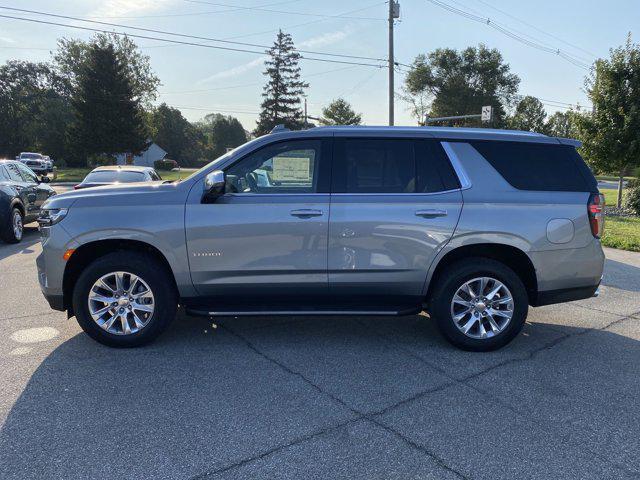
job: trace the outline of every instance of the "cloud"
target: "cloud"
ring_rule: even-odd
[[[99,7],[91,14],[95,16],[118,16],[130,14],[138,14],[143,12],[147,12],[160,10],[165,7],[174,2],[176,0],[107,0],[101,2]]]
[[[300,42],[295,46],[299,49],[306,49],[334,44],[341,41],[350,35],[352,31],[348,25],[345,29],[329,32]],[[251,61],[229,69],[218,72],[210,76],[201,79],[196,82],[200,84],[208,83],[225,78],[234,77],[245,73],[263,65],[268,56],[261,56]]]
[[[16,40],[13,39],[8,37],[0,37],[0,42],[9,43],[11,44],[16,43]]]

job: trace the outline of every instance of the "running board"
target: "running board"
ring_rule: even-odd
[[[344,316],[348,315],[353,316],[400,316],[416,314],[421,312],[422,308],[398,309],[372,310],[321,310],[272,310],[238,311],[215,309],[217,310],[209,310],[187,308],[185,310],[187,314],[194,316],[292,316],[308,315],[315,316]]]

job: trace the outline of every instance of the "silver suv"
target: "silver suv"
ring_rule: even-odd
[[[460,348],[485,351],[499,348],[514,338],[523,327],[529,307],[587,298],[595,295],[601,279],[604,257],[599,240],[603,226],[603,197],[598,193],[596,181],[576,150],[577,142],[524,132],[454,128],[326,127],[297,132],[282,131],[261,137],[231,151],[180,182],[157,182],[93,188],[57,195],[46,202],[40,221],[43,250],[37,261],[41,288],[52,308],[74,314],[84,331],[97,341],[112,346],[137,346],[156,338],[175,316],[178,303],[195,315],[405,315],[425,311],[436,320],[445,337]]]

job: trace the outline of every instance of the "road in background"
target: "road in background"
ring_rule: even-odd
[[[29,228],[21,245],[0,245],[0,386],[0,478],[213,478],[236,479],[281,478],[451,479],[460,478],[556,478],[571,479],[637,478],[640,474],[640,418],[636,399],[640,398],[640,254],[609,250],[601,297],[569,304],[532,309],[523,333],[510,345],[494,353],[469,353],[454,349],[439,336],[433,321],[424,316],[337,318],[294,317],[205,319],[179,315],[169,330],[154,344],[140,349],[109,349],[90,340],[66,314],[50,310],[38,288],[34,260],[41,249],[36,230]]]

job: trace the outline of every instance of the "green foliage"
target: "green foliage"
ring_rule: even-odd
[[[79,85],[79,79],[89,60],[91,50],[95,48],[105,48],[110,45],[114,50],[115,55],[123,68],[123,74],[128,78],[131,88],[133,97],[140,100],[147,108],[156,97],[157,88],[160,84],[160,80],[151,69],[149,56],[142,54],[133,40],[128,37],[111,33],[98,33],[88,41],[63,38],[58,41],[58,48],[53,54],[53,64],[57,72],[65,81],[65,85],[70,95]]]
[[[534,97],[530,96],[525,96],[517,105],[513,116],[508,119],[507,124],[510,129],[529,131],[546,134],[548,130],[546,120],[547,114],[541,101]]]
[[[108,166],[117,164],[116,158],[114,156],[102,154],[94,154],[87,157],[86,164],[91,167]]]
[[[154,162],[154,169],[158,170],[159,171],[170,171],[175,168],[179,167],[179,163],[174,160],[168,159],[164,159],[162,160],[158,160]]]
[[[210,161],[222,155],[229,149],[239,146],[247,141],[247,135],[241,123],[235,118],[231,116],[225,116],[218,113],[216,114],[210,114],[197,124],[198,129],[204,139],[203,150],[204,156]]]
[[[640,215],[640,179],[636,179],[628,181],[624,199],[624,208],[632,212],[636,215]]]
[[[420,123],[427,112],[432,117],[462,115],[480,113],[482,106],[491,105],[494,109],[494,119],[493,126],[501,126],[505,124],[506,111],[514,102],[520,80],[518,76],[510,72],[510,66],[505,63],[499,51],[480,44],[478,47],[469,47],[462,51],[451,49],[437,49],[427,55],[420,55],[414,60],[411,70],[407,75],[403,89],[405,99],[412,105],[411,110]],[[469,122],[457,122],[462,126]]]
[[[577,135],[575,120],[577,113],[572,111],[562,112],[558,111],[549,117],[546,127],[547,134],[555,137],[568,138],[575,138]]]
[[[204,138],[200,131],[185,118],[178,109],[170,107],[164,103],[150,112],[147,117],[151,138],[161,147],[167,152],[169,157],[175,159],[183,166],[195,166],[203,153],[203,142]]]
[[[55,158],[63,157],[65,150],[65,130],[70,118],[71,109],[63,95],[64,93],[63,80],[48,64],[19,61],[9,61],[0,67],[0,157],[13,157],[22,151],[43,151]]]
[[[605,227],[602,242],[604,246],[621,249],[640,252],[640,218],[634,217],[625,217],[607,216],[605,220]]]
[[[269,56],[265,63],[266,69],[264,73],[269,78],[263,90],[260,116],[254,134],[259,135],[265,134],[278,124],[283,124],[290,129],[301,129],[305,127],[301,103],[301,98],[308,84],[301,80],[299,63],[300,55],[295,48],[291,35],[283,33],[280,29],[273,46],[266,52]]]
[[[622,176],[640,164],[640,47],[632,42],[630,36],[625,45],[611,50],[609,59],[598,59],[585,82],[588,95],[594,107],[594,112],[582,115],[576,117],[579,135],[583,143],[582,151],[586,159],[597,172],[614,174]]]
[[[138,153],[146,148],[147,133],[143,120],[143,111],[138,99],[134,95],[133,86],[126,72],[126,68],[113,45],[109,44],[102,46],[94,43],[89,49],[76,78],[78,85],[71,102],[74,110],[74,120],[69,133],[76,154],[68,164],[81,167],[85,158],[91,155],[113,155],[124,152]]]
[[[319,122],[324,125],[361,125],[361,115],[356,113],[348,102],[342,98],[338,98],[330,103],[328,106],[323,109],[322,114],[323,116]]]

